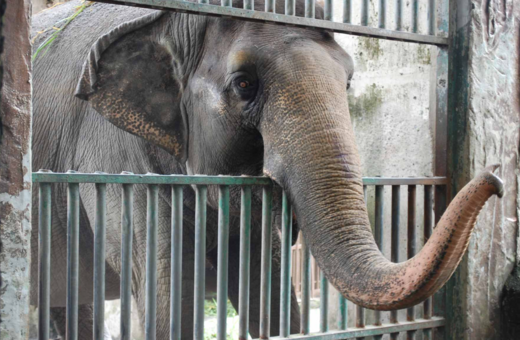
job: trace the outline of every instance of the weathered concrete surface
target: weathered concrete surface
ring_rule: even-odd
[[[452,331],[449,338],[458,339],[506,339],[507,326],[501,325],[500,301],[504,284],[518,259],[519,211],[519,132],[520,128],[519,75],[520,2],[512,0],[496,1],[472,0],[457,0],[452,2],[452,13],[451,30],[455,39],[451,51],[455,58],[452,62],[450,73],[449,164],[454,193],[485,166],[494,163],[502,163],[498,173],[505,182],[506,193],[502,200],[495,198],[490,199],[480,214],[466,256],[448,288],[448,303],[452,304],[448,320]]]
[[[3,33],[5,38],[3,56],[4,75],[1,101],[0,124],[0,270],[1,277],[0,294],[0,339],[23,339],[28,337],[27,329],[29,305],[29,287],[31,215],[31,162],[30,142],[31,122],[31,71],[29,31],[31,7],[30,0],[8,0],[4,23]]]

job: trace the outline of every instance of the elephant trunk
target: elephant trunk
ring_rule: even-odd
[[[344,86],[332,75],[327,77],[322,74],[309,81],[295,82],[293,87],[277,91],[269,110],[279,112],[263,122],[261,126],[265,147],[264,171],[282,186],[289,194],[301,229],[314,257],[330,282],[349,300],[363,307],[379,310],[392,310],[410,307],[426,299],[443,286],[455,270],[466,249],[479,212],[489,197],[495,194],[502,196],[502,182],[491,173],[497,166],[487,169],[462,189],[450,205],[423,249],[413,258],[401,263],[393,263],[386,259],[377,247],[372,234],[363,195],[363,187],[359,158],[350,119]],[[302,91],[308,95],[301,96]]]

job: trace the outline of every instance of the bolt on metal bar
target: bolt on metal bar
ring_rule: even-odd
[[[431,35],[436,35],[435,29],[436,25],[436,1],[434,0],[429,0],[428,5],[428,34]]]
[[[408,236],[407,243],[408,255],[407,253],[409,259],[416,255],[416,186],[411,184],[408,188],[408,219],[407,232]],[[411,307],[407,309],[407,321],[415,321],[415,307]],[[415,331],[413,330],[407,332],[407,339],[415,339]]]
[[[310,250],[302,236],[302,264],[301,299],[301,334],[305,335],[309,334],[310,330],[310,301],[311,279],[311,265]]]
[[[172,244],[171,257],[171,275],[170,320],[170,340],[181,340],[181,316],[182,288],[182,260],[183,226],[183,186],[179,185],[174,185],[172,188],[172,220],[171,218],[172,227],[171,246]]]
[[[50,310],[50,292],[51,246],[51,208],[52,204],[51,193],[51,183],[40,183],[39,188],[39,226],[38,230],[39,240],[39,267],[38,276],[39,282],[38,297],[38,340],[49,340]]]
[[[392,193],[391,200],[392,204],[391,211],[391,261],[395,263],[399,263],[399,242],[400,214],[400,186],[395,184],[392,188]],[[397,324],[398,322],[398,311],[390,311],[390,323]],[[399,333],[391,333],[389,337],[393,340],[397,340],[399,336]]]
[[[381,28],[385,28],[386,22],[386,0],[379,0],[379,23],[378,27]]]
[[[348,318],[348,314],[347,301],[339,291],[338,293],[339,298],[338,319],[338,329],[341,330],[346,330],[348,326],[347,324]]]
[[[218,223],[218,244],[217,287],[217,340],[227,340],[227,335],[226,331],[228,290],[228,269],[229,247],[229,186],[225,185],[221,185],[219,188],[219,200]]]
[[[433,231],[433,189],[431,185],[425,185],[424,188],[424,245],[428,241]],[[423,307],[423,319],[431,319],[432,314],[431,310],[432,304],[432,298],[430,297],[424,302]],[[423,340],[430,340],[432,335],[432,329],[425,329],[423,332]]]
[[[305,0],[305,17],[308,18],[314,19],[315,17],[315,0]]]
[[[383,234],[384,200],[384,186],[378,184],[375,188],[375,223],[374,234],[376,243],[379,249],[383,252]],[[374,311],[374,326],[381,326],[381,311]],[[382,339],[382,335],[377,335],[373,337],[376,340]]]
[[[331,21],[333,21],[333,5],[332,0],[324,0],[324,20]]]
[[[351,24],[352,18],[352,5],[351,0],[343,0],[343,23],[346,23]]]
[[[397,31],[401,31],[402,29],[402,0],[395,0],[395,18],[396,26],[395,30]]]
[[[418,33],[418,10],[419,4],[418,0],[412,0],[412,13],[411,24],[412,32],[414,33]]]
[[[105,252],[106,230],[106,184],[97,183],[99,184],[95,184],[96,190],[96,211],[94,231],[94,290],[93,313],[93,339],[104,339],[104,315],[105,293]]]
[[[329,327],[328,326],[328,282],[325,276],[323,271],[321,269],[320,274],[320,333],[324,333],[328,332]]]
[[[131,290],[132,268],[132,251],[133,229],[133,184],[123,184],[122,193],[122,207],[121,230],[121,259],[122,263],[120,288],[121,308],[120,328],[121,340],[131,340],[131,304],[132,294]]]
[[[364,26],[368,26],[369,20],[369,0],[362,0],[361,7],[361,25]]]
[[[145,296],[145,336],[147,340],[155,340],[156,336],[156,318],[157,296],[157,245],[158,211],[158,185],[152,184],[147,186],[147,230],[146,253],[146,267]]]
[[[251,238],[251,187],[247,186],[241,188],[240,238],[240,252],[239,297],[239,339],[247,339],[249,332],[249,298],[250,276],[250,260]]]
[[[291,256],[292,248],[292,210],[286,190],[285,192],[284,190],[282,200],[282,239],[281,262],[281,287],[280,310],[280,336],[284,337],[288,337],[290,334],[291,299]]]
[[[76,340],[78,337],[78,281],[79,259],[79,184],[75,183],[69,183],[68,188],[67,229],[67,276],[66,327],[66,340]]]
[[[259,334],[261,339],[269,339],[270,331],[270,317],[271,301],[272,249],[272,186],[263,187],[262,223],[262,234],[261,257],[261,286],[260,325],[260,330]]]
[[[296,12],[295,7],[295,0],[285,0],[285,15],[292,16],[294,16]]]
[[[275,13],[275,0],[266,0],[265,5],[265,12],[270,13]]]
[[[194,297],[194,340],[204,340],[204,310],[205,288],[205,275],[206,253],[206,238],[207,186],[203,185],[200,185],[195,187],[196,196],[195,219],[195,264]]]

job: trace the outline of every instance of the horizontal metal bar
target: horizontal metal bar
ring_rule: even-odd
[[[187,185],[271,185],[272,181],[270,178],[261,176],[254,177],[240,176],[214,176],[196,175],[192,176],[178,175],[151,175],[145,174],[139,175],[117,174],[86,174],[48,173],[38,172],[32,174],[33,182],[60,183],[109,183],[124,184],[161,184],[168,185],[172,184]],[[363,185],[447,185],[447,177],[363,177]]]
[[[267,177],[226,176],[213,176],[197,175],[193,176],[175,175],[150,175],[146,174],[140,175],[112,174],[85,174],[47,173],[33,173],[33,182],[64,183],[106,183],[129,184],[163,184],[167,185],[171,184],[186,185],[272,185],[272,180]]]
[[[426,35],[362,26],[354,25],[323,20],[318,20],[274,13],[241,9],[181,1],[163,0],[97,0],[100,2],[168,10],[205,15],[232,17],[244,20],[272,23],[285,24],[298,27],[322,29],[335,32],[383,39],[425,44],[441,46],[448,46],[448,38]]]
[[[287,338],[277,337],[270,337],[271,340],[283,339],[302,340],[332,340],[347,339],[385,334],[415,330],[443,327],[445,324],[445,319],[440,317],[434,317],[428,320],[423,319],[419,319],[413,322],[404,321],[397,325],[393,324],[385,324],[381,326],[374,326],[368,325],[361,329],[353,329],[345,331],[331,331],[325,334],[299,335],[294,335]]]

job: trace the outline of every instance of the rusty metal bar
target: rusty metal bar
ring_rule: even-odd
[[[409,259],[416,255],[416,186],[411,184],[408,188],[408,222],[407,229],[408,233],[407,246],[407,254]],[[407,320],[411,322],[415,321],[415,308],[411,307],[407,309]],[[411,340],[415,339],[415,330],[407,331],[407,340]]]
[[[392,188],[392,194],[391,199],[392,203],[391,218],[391,261],[395,263],[399,263],[399,245],[400,223],[400,186],[395,184]],[[398,311],[391,311],[390,316],[390,323],[394,324],[398,324]],[[389,337],[393,340],[397,340],[399,336],[399,333],[391,333]]]
[[[428,185],[424,187],[424,244],[428,241],[433,231],[433,187]],[[432,301],[431,297],[424,302],[423,309],[424,313],[424,319],[430,319],[432,315],[431,311]],[[432,335],[431,329],[425,329],[423,332],[423,340],[430,340]]]
[[[301,334],[308,335],[310,331],[310,301],[311,279],[311,265],[310,250],[302,236],[302,279],[301,286],[302,284],[301,307]]]
[[[147,340],[155,340],[156,336],[157,283],[157,257],[158,213],[158,185],[152,185],[147,186],[147,215],[146,228],[147,232],[146,247],[146,269],[145,292],[145,336]]]

